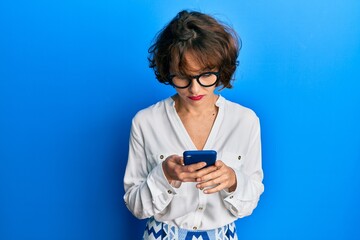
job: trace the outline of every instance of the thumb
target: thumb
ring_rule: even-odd
[[[224,164],[221,160],[217,160],[215,163],[215,165],[218,169],[222,167]]]
[[[182,157],[178,155],[172,155],[168,157],[168,160],[174,163],[178,164],[183,165],[183,157]]]
[[[175,155],[174,158],[175,162],[180,165],[184,165],[183,157],[178,155]]]

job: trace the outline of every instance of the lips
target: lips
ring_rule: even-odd
[[[197,96],[189,96],[188,98],[194,101],[198,101],[202,99],[204,95],[199,95]]]

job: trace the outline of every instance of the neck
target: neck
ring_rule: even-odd
[[[210,97],[205,101],[200,104],[192,105],[184,103],[186,102],[181,101],[181,99],[177,94],[172,97],[175,102],[175,107],[177,112],[180,113],[193,115],[197,115],[208,114],[209,112],[214,113],[212,112],[217,112],[217,108],[215,104],[219,96],[214,94],[214,95]]]

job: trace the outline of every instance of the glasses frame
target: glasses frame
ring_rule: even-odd
[[[205,87],[209,87],[213,86],[218,83],[219,79],[219,72],[213,72],[209,71],[211,72],[204,72],[198,75],[190,76],[186,78],[188,81],[188,85],[184,86],[178,86],[173,83],[173,78],[177,75],[169,75],[169,81],[170,85],[171,85],[177,88],[183,89],[187,88],[192,84],[192,80],[195,79],[197,79],[196,80],[200,86]],[[213,83],[209,85],[205,85],[200,82],[200,77],[207,74],[214,74],[216,77],[216,81]]]

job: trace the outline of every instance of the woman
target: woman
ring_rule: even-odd
[[[236,68],[239,44],[235,31],[208,15],[197,12],[181,11],[158,35],[149,51],[150,55],[149,60],[157,78],[162,83],[172,85],[176,91],[175,95],[138,112],[133,119],[129,147],[129,155],[124,180],[125,194],[124,199],[129,210],[139,219],[149,218],[144,234],[144,239],[189,239],[193,237],[205,239],[237,239],[234,220],[250,215],[256,206],[264,188],[262,183],[263,175],[261,163],[261,149],[259,120],[253,111],[238,104],[229,101],[213,92],[218,88],[232,88],[231,80]],[[218,159],[214,165],[205,167],[206,163],[202,162],[189,165],[183,165],[182,153],[186,150],[203,150],[205,149],[217,150]]]

